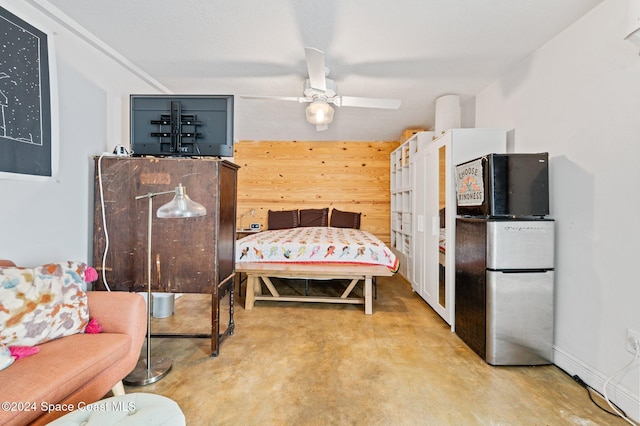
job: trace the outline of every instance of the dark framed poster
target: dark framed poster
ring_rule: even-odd
[[[47,33],[6,10],[0,6],[0,178],[40,177],[45,178],[53,177],[57,171],[57,114],[52,106],[55,99],[55,82],[52,64],[53,56],[52,42]]]

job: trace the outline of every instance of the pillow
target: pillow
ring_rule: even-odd
[[[331,214],[330,227],[346,228],[350,228],[359,229],[360,227],[361,213],[349,212],[341,211],[334,208]]]
[[[0,344],[11,346],[32,346],[61,337],[83,332],[89,320],[87,293],[83,289],[86,264],[79,262],[63,262],[61,263],[47,264],[31,269],[15,267],[0,267]]]
[[[300,222],[299,226],[304,227],[324,227],[328,226],[329,207],[322,209],[303,209],[299,211],[300,218]]]
[[[268,229],[271,230],[279,229],[294,228],[298,226],[298,210],[273,211],[268,210]]]

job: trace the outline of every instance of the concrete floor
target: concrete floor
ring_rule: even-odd
[[[347,305],[258,302],[252,311],[245,311],[239,296],[235,305],[235,334],[224,341],[217,359],[210,357],[210,340],[201,338],[154,338],[151,342],[152,356],[170,356],[173,360],[173,368],[166,377],[151,385],[125,388],[127,392],[157,393],[172,398],[181,406],[189,425],[603,425],[627,424],[599,409],[590,401],[586,390],[555,366],[521,367],[491,367],[468,348],[398,274],[392,278],[378,278],[378,297],[373,304],[374,315],[365,316],[361,305]],[[186,295],[177,299],[174,317],[152,320],[152,332],[207,333],[210,329],[210,295]]]

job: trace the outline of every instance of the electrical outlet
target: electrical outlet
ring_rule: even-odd
[[[629,329],[628,328],[627,338],[626,349],[627,351],[635,354],[639,349],[640,351],[640,333],[636,331]]]

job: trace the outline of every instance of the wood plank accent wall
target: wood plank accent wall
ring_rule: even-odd
[[[248,228],[250,223],[259,223],[262,230],[267,228],[267,210],[281,210],[330,207],[345,211],[362,212],[361,228],[372,233],[386,243],[390,242],[390,153],[399,146],[399,142],[360,142],[338,141],[306,142],[296,141],[239,141],[235,143],[234,162],[239,166],[237,200],[237,226]],[[249,216],[252,209],[256,209],[254,217]]]

